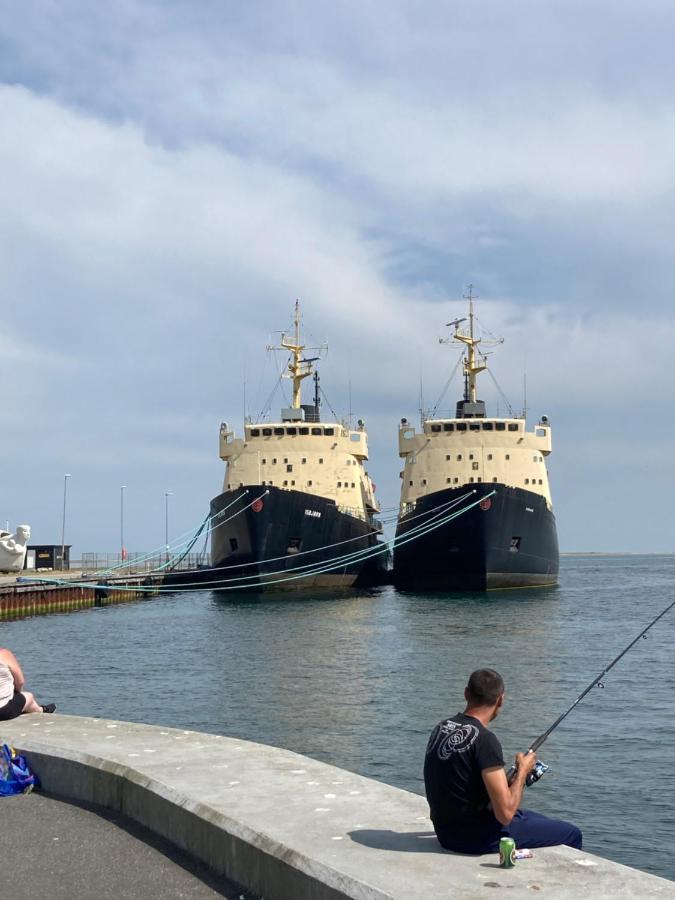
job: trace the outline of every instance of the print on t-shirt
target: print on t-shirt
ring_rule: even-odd
[[[427,746],[426,754],[428,755],[435,750],[439,759],[445,761],[454,753],[464,753],[472,746],[478,737],[479,731],[477,727],[471,724],[462,724],[449,719],[438,724],[432,733]]]

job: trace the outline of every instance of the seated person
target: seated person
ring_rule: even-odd
[[[40,705],[35,699],[32,693],[24,690],[25,680],[22,670],[15,656],[10,650],[0,648],[0,720],[8,720],[16,717],[23,713],[53,713],[56,708],[55,704]]]
[[[511,783],[507,781],[501,744],[487,726],[501,711],[504,700],[504,681],[493,669],[481,669],[472,673],[464,693],[466,704],[464,712],[442,721],[435,727],[428,742],[424,768],[425,789],[435,832],[443,848],[457,852],[479,854],[498,851],[500,837],[512,837],[518,847],[535,848],[564,844],[578,849],[582,847],[582,832],[572,824],[519,808],[526,778],[536,763],[536,753],[515,754],[516,773]]]

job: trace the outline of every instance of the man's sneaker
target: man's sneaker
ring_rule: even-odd
[[[45,713],[54,713],[56,709],[56,704],[52,703],[42,705],[42,711]]]

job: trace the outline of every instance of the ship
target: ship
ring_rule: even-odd
[[[224,421],[220,428],[220,457],[225,463],[223,490],[210,503],[211,541],[211,581],[229,589],[238,588],[262,591],[284,591],[314,588],[338,589],[382,583],[387,566],[388,549],[382,540],[382,527],[376,517],[380,510],[375,494],[375,487],[365,466],[368,459],[368,437],[363,419],[353,429],[348,422],[323,419],[317,357],[304,358],[307,348],[301,335],[300,305],[296,301],[292,333],[282,332],[278,346],[267,349],[289,351],[290,357],[283,374],[292,383],[292,401],[276,422],[245,420],[241,438]],[[302,403],[302,382],[311,376],[314,382],[313,403]]]
[[[485,402],[477,398],[477,377],[487,369],[487,356],[478,348],[483,338],[477,337],[472,286],[468,292],[468,316],[447,324],[455,330],[442,343],[455,342],[463,345],[464,391],[452,417],[422,414],[419,431],[404,418],[399,425],[399,456],[404,459],[399,513],[394,544],[393,582],[397,588],[419,590],[476,591],[550,586],[557,584],[559,564],[558,542],[546,461],[552,450],[551,423],[545,414],[528,432],[525,410],[521,416],[488,416]]]

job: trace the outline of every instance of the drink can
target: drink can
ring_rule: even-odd
[[[501,868],[511,868],[515,866],[516,858],[516,845],[514,839],[507,837],[501,837],[499,845],[499,864]]]

